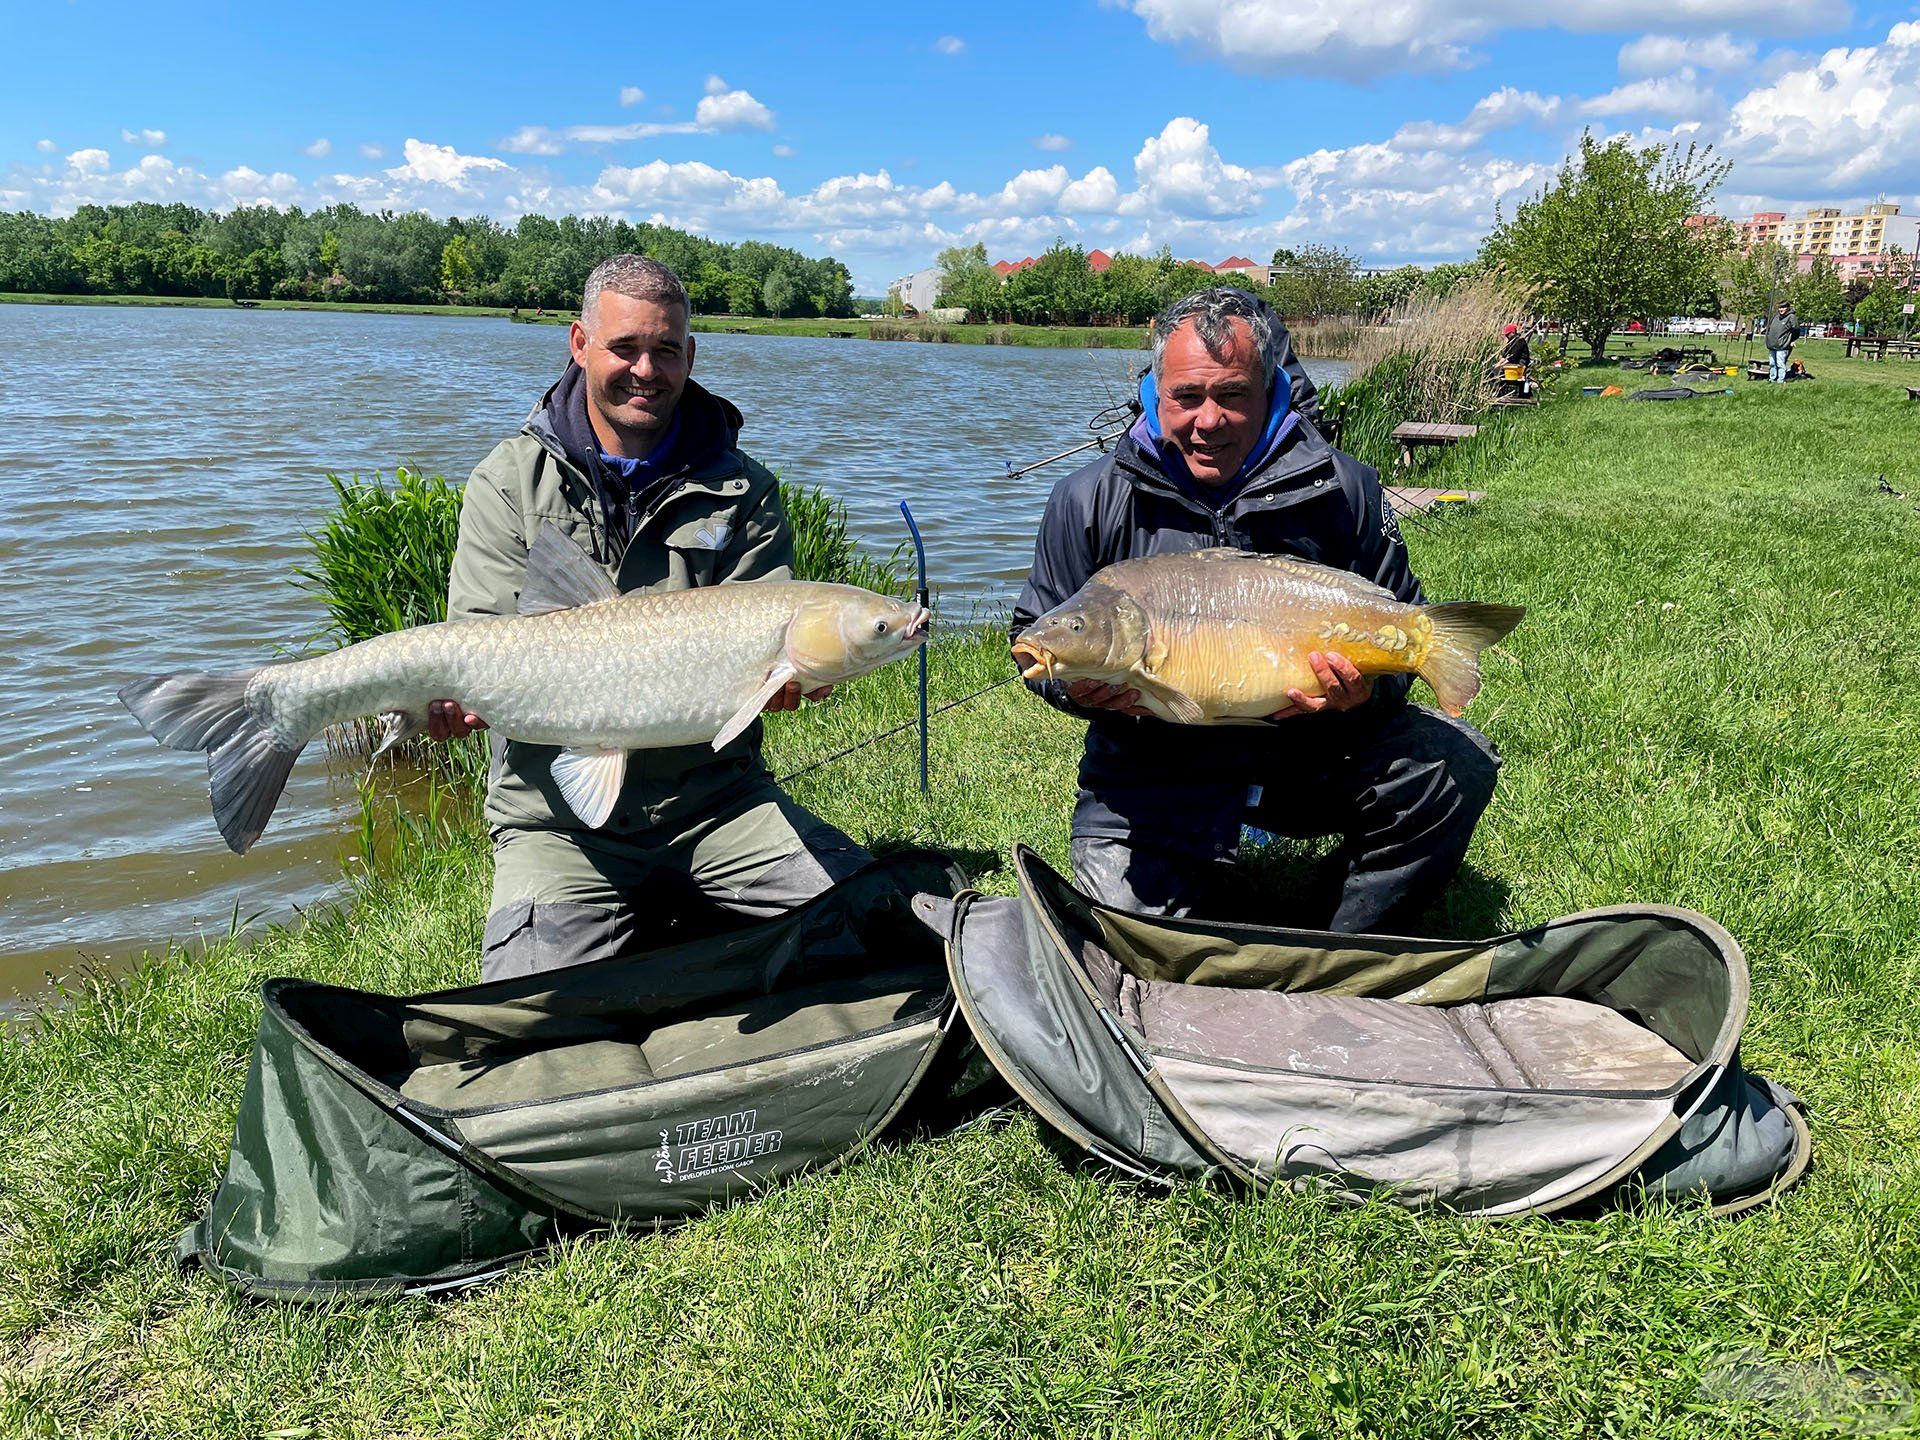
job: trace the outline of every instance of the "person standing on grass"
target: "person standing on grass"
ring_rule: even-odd
[[[1778,304],[1775,314],[1768,319],[1765,332],[1765,341],[1769,358],[1769,379],[1771,383],[1785,383],[1792,348],[1800,333],[1797,318],[1788,300],[1782,299]]]
[[[1088,724],[1071,831],[1071,858],[1081,886],[1103,902],[1134,911],[1176,916],[1221,913],[1243,823],[1295,837],[1343,836],[1344,880],[1332,915],[1297,916],[1298,922],[1354,933],[1396,925],[1437,894],[1457,870],[1479,817],[1492,797],[1499,761],[1491,743],[1466,723],[1408,702],[1409,676],[1365,678],[1347,658],[1330,649],[1308,657],[1325,694],[1300,693],[1265,726],[1199,727],[1162,722],[1142,708],[1137,690],[1095,682],[1028,681],[1035,694]],[[1353,572],[1413,605],[1424,601],[1376,471],[1325,442],[1315,425],[1314,396],[1283,323],[1248,292],[1220,287],[1175,302],[1153,322],[1151,370],[1141,383],[1142,417],[1110,454],[1058,482],[1048,500],[1029,576],[1011,619],[1012,638],[1079,589],[1097,570],[1124,558],[1221,546],[1297,557]]]
[[[775,476],[738,448],[741,412],[690,378],[696,352],[687,293],[672,269],[639,255],[617,255],[596,266],[584,285],[580,318],[569,329],[569,363],[520,428],[477,467],[466,485],[449,588],[449,619],[514,614],[531,544],[542,529],[554,527],[594,556],[623,593],[791,577],[794,551]],[[869,861],[865,850],[778,790],[761,756],[762,727],[756,723],[716,753],[705,744],[632,753],[612,817],[600,830],[581,825],[561,798],[550,768],[558,748],[492,739],[492,764],[484,811],[493,837],[495,876],[482,953],[483,979],[529,974],[616,955],[678,929],[688,934],[779,913],[816,896]],[[429,705],[429,735],[438,740],[487,727],[455,697]],[[768,701],[768,711],[797,709],[803,698],[796,680]]]

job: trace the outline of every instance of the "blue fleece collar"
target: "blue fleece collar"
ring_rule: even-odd
[[[1267,463],[1298,421],[1291,407],[1291,383],[1285,370],[1277,367],[1268,393],[1269,411],[1261,437],[1228,483],[1218,486],[1204,486],[1193,479],[1179,450],[1164,437],[1158,418],[1158,392],[1151,369],[1140,378],[1139,397],[1144,412],[1132,431],[1135,440],[1151,448],[1169,478],[1216,509],[1232,498],[1249,478]]]

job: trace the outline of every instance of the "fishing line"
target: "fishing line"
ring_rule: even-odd
[[[908,730],[924,722],[918,719],[900,724],[862,740],[777,778],[777,782],[782,785],[872,745]],[[1022,678],[1017,672],[927,712],[929,718],[970,702]]]

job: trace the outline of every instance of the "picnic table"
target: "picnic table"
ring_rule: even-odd
[[[1390,439],[1401,445],[1401,465],[1411,468],[1414,449],[1450,446],[1477,434],[1478,426],[1452,423],[1407,421],[1400,424],[1391,432]]]
[[[1920,340],[1885,337],[1870,337],[1848,336],[1845,355],[1850,359],[1857,354],[1862,358],[1884,361],[1890,355],[1902,359],[1920,359]]]

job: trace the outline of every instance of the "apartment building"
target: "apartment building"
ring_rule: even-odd
[[[1876,203],[1850,214],[1836,207],[1812,208],[1802,215],[1790,217],[1784,212],[1757,212],[1737,225],[1741,253],[1749,253],[1756,247],[1776,245],[1799,258],[1799,268],[1804,271],[1816,257],[1826,257],[1846,280],[1879,269],[1889,248],[1896,244],[1910,255],[1916,246],[1916,220],[1901,217],[1901,206],[1891,203]]]

